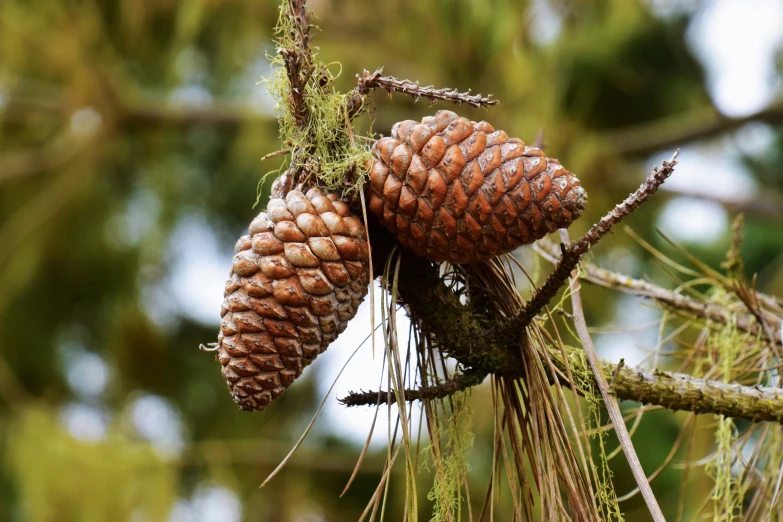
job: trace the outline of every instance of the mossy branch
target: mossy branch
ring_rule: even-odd
[[[435,337],[444,354],[455,359],[465,367],[484,373],[520,375],[524,369],[519,354],[507,348],[519,343],[520,333],[497,328],[498,321],[467,304],[461,303],[459,298],[442,280],[436,265],[407,251],[401,251],[402,256],[399,280],[399,294],[412,315],[419,320],[423,331]]]
[[[757,386],[753,387],[696,378],[686,374],[655,371],[646,371],[624,367],[617,372],[612,387],[612,392],[620,399],[661,406],[671,410],[683,410],[699,414],[708,413],[747,420],[752,422],[767,421],[783,423],[783,389],[779,388]],[[603,360],[603,369],[607,375],[611,375],[618,366]]]
[[[423,322],[425,332],[433,336],[445,354],[455,359],[463,366],[478,375],[489,373],[497,375],[522,376],[522,363],[518,354],[520,330],[511,335],[507,329],[497,328],[498,322],[463,303],[441,279],[436,266],[426,260],[403,252],[399,284],[400,295],[412,314]],[[642,370],[602,360],[604,375],[613,375],[612,391],[620,399],[661,406],[669,409],[704,413],[721,414],[754,422],[761,421],[783,422],[783,389],[744,386],[700,379],[684,374]],[[566,347],[567,363],[573,368],[583,369],[585,365],[581,349]],[[550,356],[558,372],[566,373],[566,364],[559,349],[550,348]],[[372,393],[371,404],[377,404],[378,392]],[[590,372],[575,371],[571,374],[583,374],[592,379]],[[577,383],[579,389],[595,383]]]
[[[277,55],[271,56],[273,76],[264,80],[268,91],[276,102],[281,140],[290,151],[290,183],[280,187],[285,192],[288,187],[302,184],[306,186],[317,185],[346,196],[355,196],[366,177],[364,166],[370,158],[369,146],[356,140],[346,112],[346,105],[350,97],[336,90],[334,84],[336,76],[318,55],[318,49],[312,45],[308,11],[304,0],[283,0],[276,30]]]
[[[306,8],[306,0],[290,0],[286,15],[290,18],[292,23],[288,24],[283,28],[291,34],[283,35],[282,40],[290,42],[291,46],[279,48],[278,53],[282,56],[291,87],[290,101],[297,124],[301,130],[307,127],[309,117],[309,113],[305,99],[306,87],[314,70],[313,66],[309,20],[309,15]]]

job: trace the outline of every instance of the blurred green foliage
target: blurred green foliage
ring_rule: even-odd
[[[216,338],[217,320],[205,324],[184,311],[166,284],[179,269],[174,231],[194,217],[215,235],[225,255],[253,217],[256,186],[262,174],[279,166],[279,158],[259,165],[258,158],[281,147],[270,100],[256,83],[269,70],[264,53],[273,53],[272,32],[277,16],[277,2],[242,0],[6,0],[0,3],[0,362],[0,440],[5,446],[0,474],[0,520],[129,520],[143,510],[149,520],[166,520],[175,498],[189,498],[200,484],[219,484],[233,489],[241,501],[244,521],[292,521],[316,512],[326,521],[358,520],[382,473],[382,453],[369,455],[351,491],[339,498],[360,450],[347,442],[314,432],[286,470],[262,491],[256,487],[283,457],[317,406],[312,381],[301,381],[264,414],[248,415],[234,407],[214,359],[195,348]],[[349,91],[359,71],[384,66],[387,73],[424,83],[494,94],[503,104],[487,112],[462,107],[460,112],[530,141],[544,128],[547,152],[579,175],[590,194],[588,213],[573,228],[580,233],[643,179],[647,158],[615,152],[610,133],[711,108],[702,69],[684,44],[688,15],[660,18],[641,0],[557,0],[549,3],[562,25],[552,42],[540,41],[553,22],[536,15],[526,0],[442,0],[432,1],[311,0],[322,60],[343,64],[338,86]],[[129,420],[128,408],[139,393],[156,394],[172,404],[183,426],[185,447],[177,457],[158,457]],[[781,224],[764,215],[750,215],[744,252],[749,273],[761,273],[760,285],[771,294],[783,290]],[[96,443],[75,441],[61,427],[59,410],[73,402],[88,402],[114,419],[106,439]],[[66,359],[73,348],[101,355],[111,371],[108,386],[99,397],[82,397],[68,381]],[[677,435],[679,417],[655,411],[636,436],[642,462],[651,471],[664,459]],[[474,510],[482,504],[492,449],[492,416],[476,407],[471,477]],[[386,134],[394,122],[432,113],[426,103],[377,93],[373,112],[358,124]],[[634,275],[660,275],[644,251],[623,233],[604,241],[596,259],[612,264],[620,254],[634,258]],[[762,157],[746,158],[748,167],[765,187],[783,190],[783,136]],[[588,320],[596,325],[613,323],[616,294],[587,288]],[[676,513],[682,473],[669,469],[653,483],[667,514]],[[628,221],[636,231],[659,246],[654,217],[669,196],[661,195]],[[729,237],[718,243],[699,247],[696,253],[717,267]],[[399,520],[404,486],[392,481],[389,520]],[[629,471],[617,457],[614,482],[621,494],[633,487]],[[623,504],[629,520],[645,520],[639,498]],[[489,390],[477,389],[475,402],[489,405]],[[704,483],[692,478],[691,491],[704,491]],[[421,517],[428,519],[432,506],[423,503]]]
[[[94,444],[77,441],[58,424],[56,413],[42,408],[30,407],[17,417],[9,428],[7,454],[11,472],[18,478],[19,495],[18,500],[26,519],[34,522],[51,520],[97,522],[126,519],[129,513],[155,520],[165,520],[172,505],[176,488],[176,469],[164,461],[147,444],[133,443],[120,433],[112,434],[104,441]]]

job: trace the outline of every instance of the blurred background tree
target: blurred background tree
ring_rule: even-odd
[[[253,208],[260,176],[279,165],[280,159],[259,164],[259,157],[280,148],[273,103],[257,81],[268,73],[277,2],[241,0],[88,0],[76,2],[6,0],[0,4],[0,394],[0,520],[338,521],[358,519],[381,475],[386,448],[374,445],[349,493],[340,498],[372,420],[360,412],[344,415],[331,405],[299,453],[268,487],[256,489],[304,429],[339,366],[369,331],[366,320],[341,338],[321,370],[312,369],[268,411],[250,416],[234,407],[213,357],[197,351],[197,344],[215,339],[223,284],[235,241],[258,210]],[[439,86],[493,93],[503,104],[488,111],[460,109],[462,116],[485,120],[531,142],[543,128],[547,151],[579,176],[591,196],[587,216],[574,226],[577,235],[639,183],[647,167],[682,146],[682,166],[669,190],[628,220],[642,238],[671,253],[654,229],[659,226],[715,267],[721,262],[729,242],[729,217],[747,211],[744,254],[748,274],[759,273],[758,289],[783,295],[783,108],[779,101],[783,7],[779,0],[652,1],[468,0],[411,1],[311,0],[322,58],[342,72],[338,87],[349,91],[361,70],[384,66],[387,73]],[[606,358],[639,362],[656,339],[657,311],[614,293],[586,288],[588,320],[595,326],[636,327],[622,336],[600,336],[599,348]],[[620,232],[597,254],[600,264],[632,275],[666,279],[645,250],[629,236]],[[634,438],[646,469],[653,470],[672,449],[682,417],[657,411],[647,419],[656,430],[640,430]],[[393,104],[377,93],[374,110],[358,123],[386,135],[395,121],[420,118],[436,109],[397,96]],[[479,492],[490,471],[492,417],[476,408],[472,477]],[[683,473],[670,468],[652,484],[667,515],[676,519]],[[377,371],[369,382],[355,379],[368,370],[361,368],[342,379],[344,389],[377,386]],[[623,505],[629,520],[643,520],[647,513],[637,497]],[[615,481],[620,493],[633,488],[629,472],[618,462]],[[404,496],[404,485],[392,481],[391,498]],[[490,400],[483,386],[473,393],[476,403]],[[269,187],[262,184],[260,203],[265,204]],[[528,248],[519,257],[534,262]],[[693,491],[709,487],[696,479]],[[685,515],[699,507],[686,502]]]

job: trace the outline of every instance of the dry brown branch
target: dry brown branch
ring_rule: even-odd
[[[403,395],[406,402],[440,399],[481,383],[486,375],[478,374],[459,374],[435,386],[426,386],[415,389],[405,389]],[[338,401],[347,407],[367,405],[372,406],[380,404],[393,404],[397,402],[396,393],[382,391],[352,392]]]
[[[646,155],[698,140],[711,138],[737,129],[745,124],[756,121],[774,124],[783,123],[783,103],[778,103],[745,117],[732,118],[721,115],[713,108],[689,114],[670,117],[662,120],[613,132],[604,137],[612,145],[611,149],[620,155]]]
[[[687,411],[699,414],[714,414],[756,422],[765,421],[783,423],[783,388],[750,386],[696,378],[691,375],[673,372],[651,371],[628,367],[623,363],[616,364],[603,360],[599,362],[605,376],[612,375],[610,389],[619,399],[660,406],[673,411]],[[406,402],[440,398],[481,383],[480,379],[458,377],[439,386],[405,390]],[[354,392],[339,401],[347,406],[373,406],[379,404],[394,404],[396,400],[395,394],[383,391]],[[552,350],[552,360],[559,371],[565,372],[560,350]],[[573,367],[582,364],[577,350],[568,353],[574,358],[570,363]]]
[[[619,204],[598,222],[589,229],[587,233],[563,249],[560,261],[553,272],[527,303],[523,312],[517,317],[507,323],[506,327],[520,331],[531,322],[534,317],[542,310],[564,285],[570,274],[590,247],[594,245],[615,226],[642,204],[653,194],[673,172],[677,163],[676,159],[679,151],[675,151],[670,161],[664,161],[660,169],[656,166],[642,185],[623,202]]]
[[[352,116],[359,112],[365,96],[375,89],[380,88],[386,90],[390,95],[394,92],[402,93],[412,97],[416,100],[423,98],[428,100],[432,103],[439,101],[444,101],[460,105],[465,104],[478,108],[485,108],[498,104],[499,100],[492,100],[489,96],[484,97],[479,94],[473,95],[469,92],[459,92],[455,89],[442,88],[438,90],[432,86],[422,86],[415,82],[382,75],[382,68],[371,73],[365,69],[361,75],[357,75],[358,85],[354,91],[348,105],[348,112]]]

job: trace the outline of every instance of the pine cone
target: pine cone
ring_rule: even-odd
[[[559,228],[567,227],[580,216],[586,205],[587,195],[577,178],[554,159],[547,158],[541,150],[531,147],[482,121],[478,123],[459,117],[451,111],[439,111],[432,117],[425,117],[420,123],[408,120],[394,124],[391,137],[381,138],[373,146],[374,161],[371,168],[368,192],[371,210],[402,245],[431,260],[458,263],[480,262],[530,243]]]
[[[334,195],[327,197],[315,187],[305,194],[298,190],[291,190],[285,199],[270,199],[267,211],[259,214],[250,225],[248,235],[239,238],[230,278],[226,284],[217,357],[235,402],[244,410],[262,410],[283,393],[312,361],[341,333],[354,315],[367,292],[369,280],[369,251],[362,222]]]

